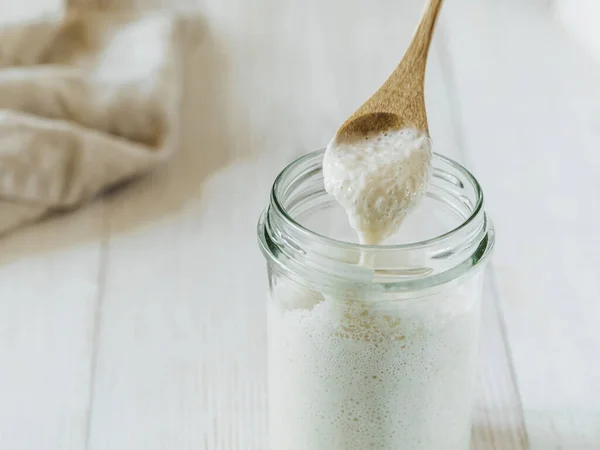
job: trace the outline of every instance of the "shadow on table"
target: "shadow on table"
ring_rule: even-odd
[[[202,19],[195,17],[187,17],[185,23],[187,42],[183,66],[183,88],[180,149],[169,164],[142,177],[113,189],[101,197],[73,212],[54,215],[41,222],[10,233],[0,240],[0,263],[10,261],[27,255],[40,253],[87,242],[96,243],[110,234],[127,232],[151,223],[161,218],[178,213],[190,199],[197,198],[204,181],[214,173],[228,165],[232,160],[230,139],[233,133],[235,115],[227,109],[235,103],[231,97],[231,86],[227,85],[229,68],[226,54]]]

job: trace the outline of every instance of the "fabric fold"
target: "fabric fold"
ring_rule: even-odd
[[[0,233],[37,219],[53,211],[74,208],[110,187],[150,170],[170,157],[177,146],[181,89],[181,39],[178,19],[174,14],[160,11],[140,13],[124,13],[85,11],[72,11],[61,18],[40,20],[0,29]]]

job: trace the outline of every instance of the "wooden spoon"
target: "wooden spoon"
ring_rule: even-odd
[[[429,134],[424,99],[424,81],[427,57],[437,17],[442,4],[442,0],[429,0],[412,40],[405,54],[400,63],[381,88],[347,119],[337,132],[333,143],[345,143],[355,141],[371,134],[408,128],[412,128]]]

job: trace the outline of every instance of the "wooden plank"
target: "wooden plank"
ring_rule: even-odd
[[[480,351],[480,366],[476,389],[476,401],[474,414],[472,444],[473,450],[525,450],[529,448],[527,433],[525,427],[522,407],[510,350],[507,340],[503,317],[498,307],[498,294],[495,288],[493,267],[488,267],[484,287]],[[444,24],[449,16],[442,16],[437,33],[439,43],[433,56],[439,63],[443,79],[443,89],[437,94],[446,98],[443,104],[447,105],[447,112],[443,118],[450,132],[443,135],[452,142],[443,142],[445,148],[454,149],[454,154],[449,154],[470,169],[473,159],[465,144],[465,133],[460,101],[457,97],[455,76],[453,64],[447,44],[447,28]]]
[[[484,284],[484,298],[482,312],[482,325],[480,351],[480,370],[476,390],[477,394],[474,415],[472,446],[474,450],[529,450],[529,445],[520,396],[513,369],[510,350],[507,345],[503,320],[498,309],[498,299],[494,287],[492,270],[488,270],[487,277]]]
[[[487,191],[488,205],[497,226],[498,242],[494,263],[501,308],[504,314],[531,446],[533,450],[562,449],[590,450],[600,448],[600,366],[598,358],[600,343],[596,321],[600,314],[599,295],[600,243],[595,224],[598,220],[597,194],[600,190],[599,172],[600,166],[598,123],[598,68],[580,48],[568,38],[550,18],[523,4],[516,15],[513,3],[488,0],[474,4],[458,0],[445,22],[465,131],[465,144],[474,163],[473,167]]]
[[[0,240],[0,448],[14,450],[82,450],[85,446],[88,425],[96,308],[99,295],[99,276],[102,263],[102,205],[98,203],[67,217],[57,218],[16,233]]]

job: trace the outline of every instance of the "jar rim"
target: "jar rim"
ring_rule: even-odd
[[[464,174],[475,190],[476,196],[476,202],[470,215],[457,226],[446,232],[437,236],[419,241],[401,244],[383,245],[368,245],[340,240],[323,235],[304,226],[291,215],[279,200],[278,189],[287,175],[296,167],[326,150],[319,149],[294,160],[283,169],[276,178],[271,189],[270,196],[271,204],[281,216],[288,226],[290,226],[296,231],[310,238],[315,238],[331,245],[340,246],[358,251],[391,251],[412,250],[435,245],[455,235],[467,227],[476,219],[483,208],[484,199],[482,187],[470,171],[456,161],[437,153],[433,152],[434,157],[448,164]]]
[[[297,159],[284,168],[276,178],[271,191],[269,205],[259,219],[258,227],[259,245],[265,256],[290,277],[300,282],[310,282],[339,293],[342,286],[352,292],[358,289],[379,289],[389,292],[406,292],[439,286],[460,278],[483,264],[488,258],[494,245],[495,237],[493,225],[485,213],[483,192],[479,183],[469,171],[456,161],[435,153],[433,157],[433,179],[429,187],[443,188],[443,195],[449,195],[463,205],[460,223],[452,229],[437,236],[419,241],[392,245],[367,245],[339,240],[323,235],[303,225],[293,217],[294,212],[285,205],[289,198],[294,198],[294,191],[308,182],[322,176],[322,162],[324,148],[307,154]],[[354,260],[368,254],[380,261],[373,266],[361,264]],[[318,190],[309,191],[309,196],[326,194],[322,186]],[[471,193],[465,202],[461,193],[466,190]]]

